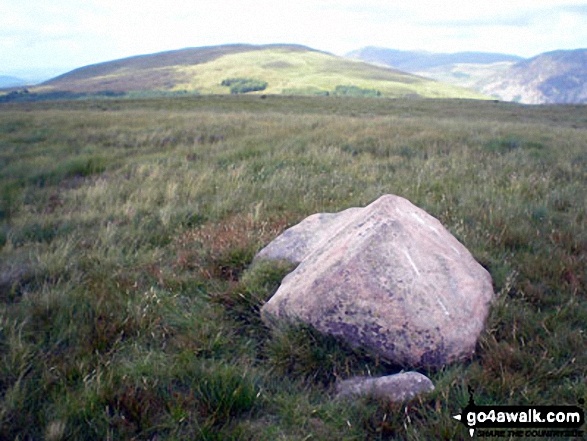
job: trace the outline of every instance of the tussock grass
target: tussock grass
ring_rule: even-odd
[[[460,439],[466,435],[452,417],[468,402],[467,386],[473,386],[477,404],[575,404],[586,397],[587,262],[587,141],[587,114],[583,107],[527,107],[496,103],[336,98],[258,98],[239,96],[4,105],[0,110],[0,439],[333,439]],[[474,357],[468,362],[428,373],[436,384],[435,393],[398,405],[362,399],[347,405],[332,399],[334,379],[390,372],[400,369],[302,326],[271,331],[259,320],[259,309],[291,267],[282,264],[250,263],[256,252],[280,232],[311,214],[367,205],[386,192],[404,196],[439,219],[491,273],[498,296]]]

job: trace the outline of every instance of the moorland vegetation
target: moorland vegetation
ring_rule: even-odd
[[[298,95],[310,91],[310,95],[332,93],[338,86],[347,88],[341,91],[356,94],[360,90],[376,90],[378,95],[390,98],[417,96],[429,98],[450,98],[483,99],[487,97],[477,92],[405,73],[389,68],[347,59],[306,47],[294,45],[223,45],[208,47],[192,48],[138,56],[81,67],[29,89],[37,97],[53,93],[90,94],[143,93],[151,92],[164,93],[217,94],[238,93],[283,94],[292,93]],[[26,97],[12,96],[4,99],[22,100]],[[227,88],[226,82],[233,84]]]
[[[477,404],[522,405],[575,405],[587,396],[587,205],[587,108],[580,106],[527,107],[513,104],[454,100],[398,100],[343,97],[300,97],[225,95],[0,104],[0,439],[137,439],[268,440],[461,439],[469,435],[453,418],[467,403],[471,386]],[[473,359],[426,373],[435,383],[436,391],[410,402],[393,405],[365,398],[344,404],[332,399],[334,381],[354,375],[374,375],[402,369],[301,326],[270,332],[259,319],[258,308],[274,292],[290,267],[282,265],[249,266],[256,252],[286,228],[313,214],[366,205],[387,192],[403,196],[439,219],[491,273],[497,297]]]

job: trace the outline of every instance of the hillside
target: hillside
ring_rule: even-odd
[[[517,62],[524,59],[514,55],[495,53],[473,52],[445,53],[437,53],[421,51],[406,51],[375,47],[366,47],[349,53],[347,57],[390,67],[442,82],[479,91],[487,84],[489,80],[510,67]]]
[[[77,93],[152,91],[184,91],[205,94],[222,94],[231,93],[231,86],[221,85],[224,80],[245,78],[266,85],[256,89],[259,93],[278,94],[295,94],[370,93],[388,97],[417,96],[429,98],[484,98],[481,94],[387,68],[344,58],[298,45],[227,45],[211,47],[193,48],[134,57],[83,67],[55,78],[43,84],[33,92],[67,91]],[[341,91],[336,86],[352,86]]]
[[[412,73],[421,72],[461,64],[489,65],[494,63],[513,62],[522,60],[522,58],[514,55],[496,53],[474,52],[443,53],[439,53],[420,51],[406,51],[375,47],[370,46],[348,53],[346,57],[357,59],[368,62],[382,64],[393,68]]]
[[[348,53],[348,57],[391,67],[424,77],[466,88],[507,101],[513,101],[528,104],[587,103],[587,50],[557,51],[541,54],[530,59],[525,59],[511,55],[491,53],[467,52],[448,54],[408,51],[371,47],[367,47]]]
[[[455,86],[468,88],[479,91],[497,75],[509,69],[514,63],[510,61],[503,61],[486,64],[478,63],[460,63],[443,65],[415,72],[414,74],[455,85]]]
[[[582,103],[587,103],[587,48],[569,51],[556,51],[542,54],[530,59],[519,62],[490,79],[480,90],[484,93],[498,97],[504,100],[521,102],[527,104]]]

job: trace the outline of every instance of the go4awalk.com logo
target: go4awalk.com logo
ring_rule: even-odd
[[[551,438],[555,437],[572,438],[581,438],[584,434],[581,428],[585,422],[584,410],[577,406],[492,406],[485,405],[481,406],[475,404],[472,391],[469,386],[469,403],[455,418],[467,427],[471,436],[488,437],[496,437],[519,438],[530,437]],[[579,399],[579,404],[583,405],[584,401]]]

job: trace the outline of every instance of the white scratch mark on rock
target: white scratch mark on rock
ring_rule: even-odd
[[[403,250],[409,262],[418,276],[420,276],[420,273],[418,269],[412,259],[407,250]]]
[[[445,314],[445,315],[450,316],[450,314],[443,302],[437,297],[436,299],[438,304],[439,304],[441,308]]]
[[[433,231],[436,235],[440,235],[440,232],[432,225],[424,220],[418,213],[414,212],[411,212],[412,216],[422,225]]]
[[[425,225],[426,225],[425,221],[421,218],[419,214],[415,212],[411,212],[412,215],[420,224]]]

